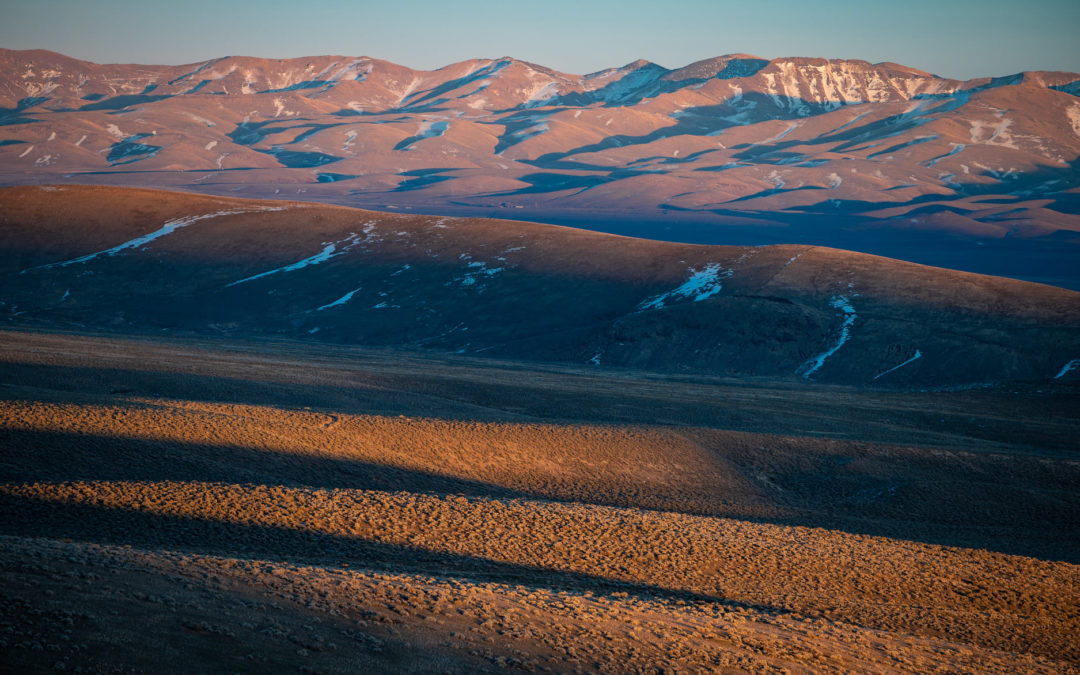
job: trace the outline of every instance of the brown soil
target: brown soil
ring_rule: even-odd
[[[1075,385],[932,394],[864,393],[848,388],[674,377],[293,343],[159,340],[0,332],[0,486],[3,587],[0,651],[5,666],[18,670],[264,672],[268,669],[313,672],[478,672],[500,669],[605,672],[717,671],[1076,672],[1080,615]]]

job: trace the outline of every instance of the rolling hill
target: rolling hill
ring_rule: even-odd
[[[1080,346],[1080,294],[1049,286],[928,267],[863,254],[812,246],[731,247],[666,243],[515,221],[388,214],[312,203],[243,200],[156,191],[99,187],[48,186],[4,189],[0,194],[2,305],[9,326],[189,335],[281,337],[308,341],[433,350],[528,360],[639,368],[658,372],[761,377],[905,388],[985,385],[1015,380],[1049,381],[1076,377]]]

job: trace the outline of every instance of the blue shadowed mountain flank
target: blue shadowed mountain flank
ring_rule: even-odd
[[[344,158],[319,152],[308,152],[284,150],[277,146],[267,150],[258,150],[262,152],[272,155],[284,166],[290,168],[314,168],[342,160]]]
[[[162,149],[162,146],[155,146],[137,142],[152,135],[143,133],[133,135],[111,146],[107,159],[112,165],[127,164],[146,159],[153,156]]]
[[[339,182],[356,178],[359,176],[349,174],[329,173],[321,173],[317,175],[317,182],[322,183],[328,183]]]
[[[438,174],[457,170],[452,168],[435,168],[431,169],[422,169],[402,172],[397,175],[411,177],[410,180],[403,181],[395,188],[394,192],[401,192],[421,189],[425,187],[452,179],[454,176],[443,176]]]
[[[405,151],[411,150],[413,145],[422,140],[442,136],[449,127],[449,121],[440,121],[431,123],[426,129],[421,130],[418,134],[405,139],[394,146],[394,150]]]

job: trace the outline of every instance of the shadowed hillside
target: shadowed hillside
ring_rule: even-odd
[[[1076,377],[1075,359],[1080,358],[1080,294],[1047,286],[927,267],[861,254],[811,246],[729,247],[664,243],[521,222],[384,214],[316,204],[250,201],[141,190],[80,187],[10,188],[0,192],[0,275],[3,279],[2,307],[9,325],[225,336],[279,336],[318,342],[390,346],[541,361],[642,368],[662,372],[767,377],[890,387],[970,386],[1015,380],[1045,381]]]

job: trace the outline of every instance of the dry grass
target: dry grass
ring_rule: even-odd
[[[435,564],[440,573],[506,574],[530,582],[629,589],[651,595],[687,595],[720,605],[729,602],[1007,650],[1078,660],[1080,652],[1073,639],[1080,629],[1080,567],[822,530],[597,506],[363,490],[322,490],[190,482],[114,482],[8,485],[1,492],[14,525],[32,522],[35,532],[95,534],[90,522],[105,529],[106,541],[126,530],[143,530],[141,523],[155,523],[152,530],[131,535],[139,545],[158,550],[177,545],[212,551],[235,550],[258,556],[309,557],[325,561],[409,567],[413,559]]]
[[[488,672],[508,668],[549,672],[930,672],[1068,672],[1070,663],[934,639],[707,601],[642,595],[625,591],[596,592],[579,588],[555,589],[535,584],[486,582],[439,575],[365,571],[333,566],[146,550],[48,540],[4,538],[0,558],[8,574],[2,623],[18,627],[9,633],[8,652],[19,666],[60,663],[110,670],[120,661],[131,667],[159,672],[222,670],[223,661],[232,672],[252,672],[289,665],[313,672]],[[144,648],[146,634],[169,635],[152,649]],[[43,644],[41,651],[13,648],[20,642]],[[23,618],[30,607],[40,611],[31,622]]]
[[[623,672],[697,671],[1062,672],[1080,664],[1080,567],[1074,561],[1077,467],[1068,450],[1077,426],[1064,387],[1052,396],[976,393],[902,396],[704,380],[681,381],[334,348],[301,352],[286,343],[213,345],[5,333],[0,398],[0,482],[5,661],[23,670],[80,665],[94,669],[253,671],[289,666],[320,672],[475,672],[512,667],[529,670]],[[980,448],[985,423],[1014,429]],[[929,399],[947,425],[922,430]],[[889,444],[907,431],[922,433],[920,445]],[[830,430],[832,438],[798,432],[810,422]],[[143,645],[147,626],[160,636],[160,651]]]

